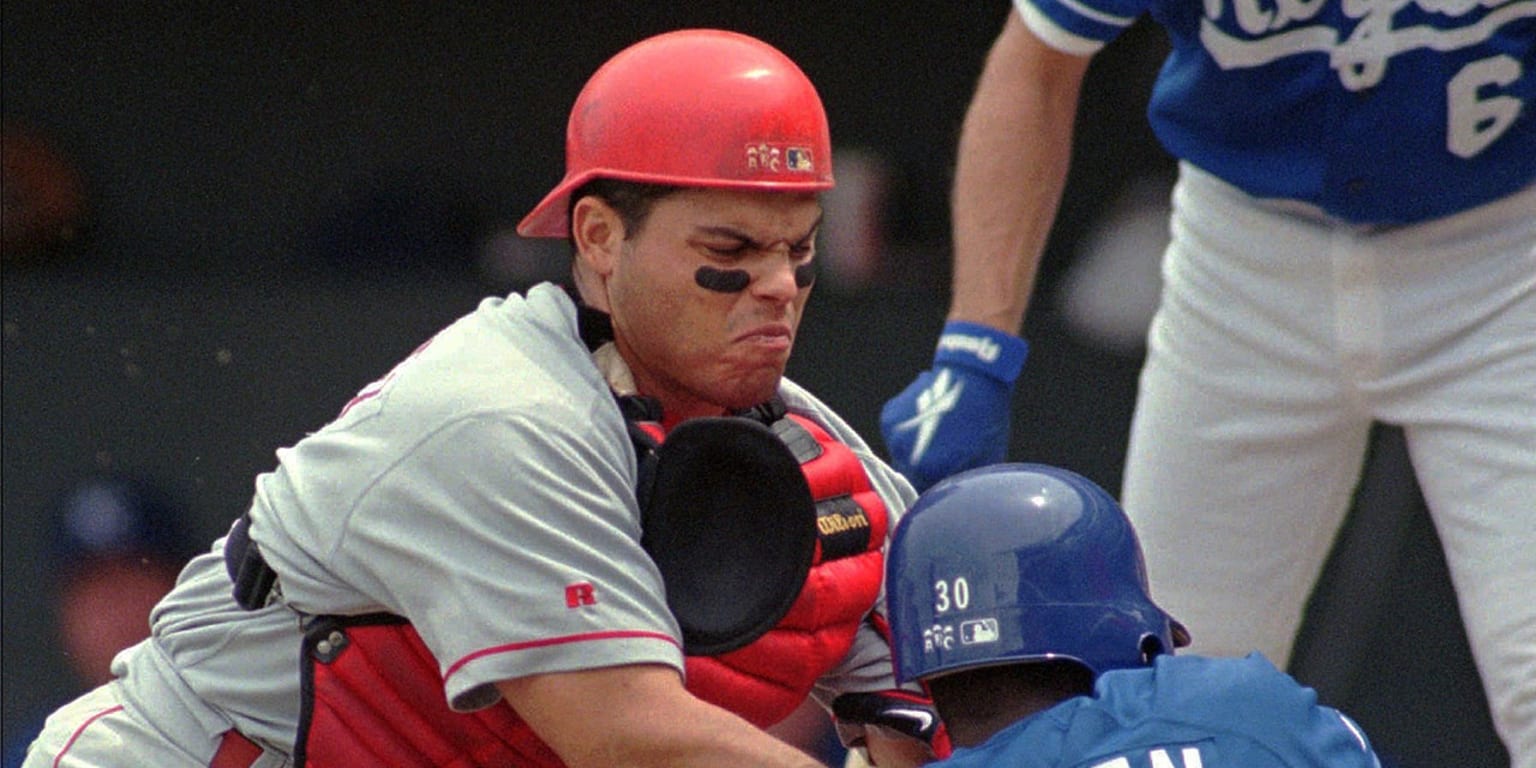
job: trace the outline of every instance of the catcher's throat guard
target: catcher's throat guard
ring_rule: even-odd
[[[775,432],[755,419],[737,416],[695,418],[677,425],[655,449],[651,461],[642,457],[639,493],[643,530],[642,543],[664,578],[667,602],[680,627],[686,654],[714,655],[741,648],[777,625],[799,596],[816,553],[817,514],[811,490],[795,454]]]

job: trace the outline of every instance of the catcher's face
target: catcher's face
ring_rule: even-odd
[[[752,406],[773,396],[784,372],[810,290],[815,239],[823,211],[814,195],[691,189],[658,200],[640,231],[613,243],[611,258],[596,258],[614,328],[616,344],[635,377],[640,392],[660,399],[669,421]]]

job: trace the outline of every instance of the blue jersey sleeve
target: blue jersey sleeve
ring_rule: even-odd
[[[1150,2],[1142,0],[1015,0],[1015,8],[1032,31],[1049,45],[1065,52],[1082,55],[1092,54],[1133,24],[1141,14],[1148,10]]]

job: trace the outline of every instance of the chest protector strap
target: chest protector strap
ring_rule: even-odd
[[[361,765],[473,767],[507,765],[555,768],[564,764],[504,700],[472,713],[454,712],[447,706],[439,665],[410,624],[399,616],[379,614],[353,617],[319,616],[308,623],[304,639],[303,700],[295,762],[301,768],[350,768]],[[768,427],[786,443],[799,463],[814,500],[816,530],[813,556],[801,589],[778,623],[745,645],[717,655],[687,655],[686,686],[694,694],[765,728],[787,717],[806,697],[817,680],[835,668],[849,653],[860,625],[872,608],[880,588],[888,515],[854,453],[810,420],[780,411]],[[657,425],[647,425],[645,433],[665,441]]]

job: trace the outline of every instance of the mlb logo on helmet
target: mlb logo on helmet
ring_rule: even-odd
[[[961,645],[998,642],[1001,636],[997,619],[993,618],[978,619],[961,622],[960,627]]]
[[[814,172],[814,167],[811,149],[806,147],[789,147],[786,151],[786,168],[791,171],[806,172]]]

